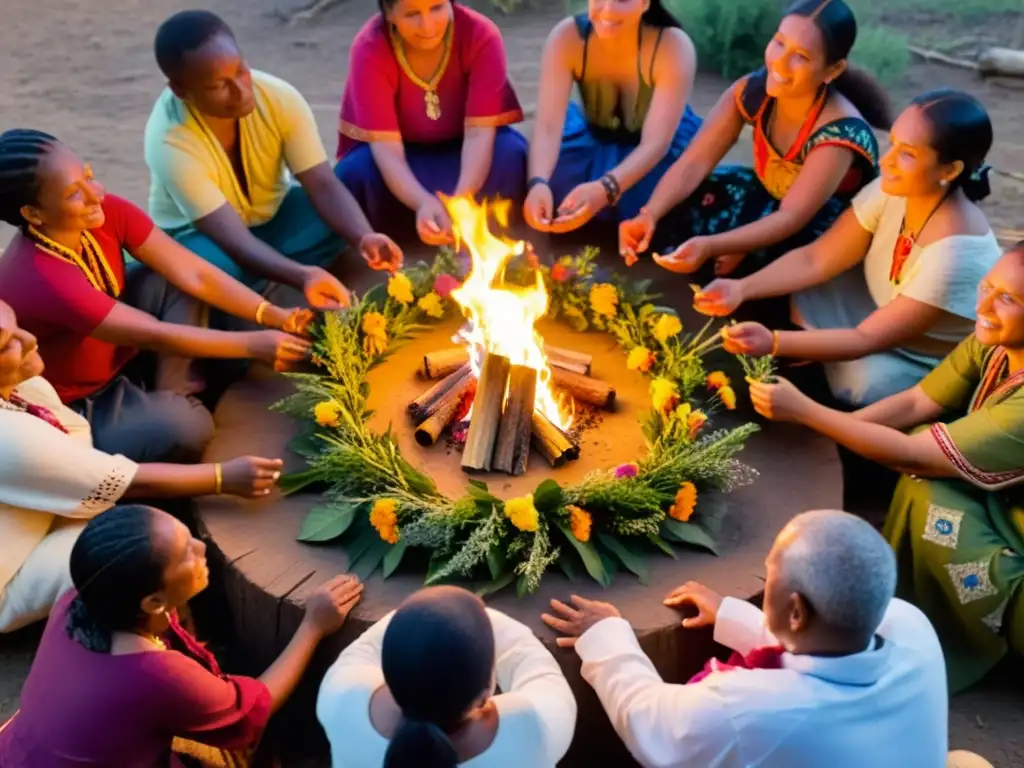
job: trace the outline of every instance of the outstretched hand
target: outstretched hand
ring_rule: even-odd
[[[571,606],[557,600],[551,600],[552,613],[544,613],[541,617],[545,624],[566,636],[557,638],[556,642],[559,647],[574,647],[578,638],[594,625],[606,618],[617,617],[621,615],[615,607],[607,603],[588,600],[573,594],[570,599]]]
[[[714,625],[723,597],[705,586],[697,582],[689,582],[676,589],[665,598],[664,605],[674,608],[679,608],[685,606],[694,606],[698,612],[696,616],[683,619],[682,624],[683,628],[696,628]]]

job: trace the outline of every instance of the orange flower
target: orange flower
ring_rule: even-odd
[[[731,383],[729,378],[721,371],[715,371],[708,375],[706,382],[709,389],[717,390],[723,387],[728,387]]]
[[[687,522],[694,512],[697,502],[697,492],[696,488],[692,482],[687,481],[682,483],[676,495],[675,500],[669,511],[669,516],[681,522]]]
[[[397,511],[397,502],[392,499],[379,499],[374,504],[370,514],[370,523],[377,531],[381,539],[390,544],[396,544],[399,540],[399,535]]]
[[[589,541],[591,533],[592,521],[591,515],[584,510],[574,505],[568,505],[566,509],[569,513],[570,517],[570,528],[573,536],[579,541],[583,543]]]
[[[694,410],[688,415],[687,420],[688,426],[690,431],[689,436],[691,440],[695,439],[708,420],[706,415],[701,410]]]
[[[735,410],[737,402],[736,394],[730,386],[727,385],[720,388],[717,393],[719,399],[726,408],[729,411]]]
[[[642,346],[638,346],[631,350],[627,359],[627,368],[630,370],[637,370],[645,373],[650,371],[656,360],[654,353]]]

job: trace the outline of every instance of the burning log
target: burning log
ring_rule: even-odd
[[[553,468],[558,468],[562,466],[568,461],[579,457],[579,447],[574,443],[554,424],[540,412],[532,413],[531,428],[533,439],[533,444]]]
[[[431,416],[437,409],[439,403],[453,388],[457,387],[464,378],[473,379],[471,369],[467,360],[463,365],[452,372],[408,405],[407,409],[410,415],[417,422],[421,422]]]
[[[417,428],[414,434],[416,440],[420,445],[427,447],[433,445],[445,429],[463,410],[463,406],[468,399],[472,398],[476,387],[476,378],[468,373],[463,376],[436,401],[433,411]]]
[[[423,373],[426,379],[441,379],[464,366],[469,362],[469,354],[467,349],[463,347],[456,347],[448,349],[432,352],[423,356]]]
[[[510,362],[507,357],[488,353],[485,359],[480,373],[474,407],[467,439],[462,458],[462,466],[464,470],[489,471],[500,420],[505,392],[509,376]]]
[[[616,392],[613,387],[597,379],[568,371],[552,366],[551,373],[554,386],[567,391],[577,401],[594,405],[606,410],[613,410]]]
[[[493,468],[516,476],[524,474],[527,467],[530,448],[531,425],[536,393],[537,373],[535,369],[525,366],[510,366],[508,393],[504,412],[501,418],[493,462]]]
[[[544,351],[549,366],[555,367],[581,375],[590,375],[593,356],[586,354],[545,344]]]

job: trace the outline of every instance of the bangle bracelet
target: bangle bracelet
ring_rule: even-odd
[[[772,333],[773,342],[770,354],[773,358],[778,355],[779,343],[779,333],[777,330],[773,330]]]
[[[215,494],[222,494],[222,483],[223,479],[222,474],[222,467],[221,463],[214,463],[215,481]]]
[[[527,183],[526,191],[528,192],[532,190],[533,187],[540,185],[549,186],[549,183],[547,179],[543,177],[536,176],[530,178]]]
[[[256,311],[255,316],[255,322],[259,325],[263,325],[263,316],[267,308],[270,307],[270,302],[264,299],[259,305]]]

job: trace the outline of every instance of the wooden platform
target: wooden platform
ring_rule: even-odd
[[[631,623],[665,680],[684,681],[714,651],[709,632],[682,631],[679,614],[662,606],[662,596],[686,580],[697,580],[724,594],[749,598],[761,593],[765,557],[777,532],[793,514],[812,508],[839,508],[842,500],[841,469],[834,444],[802,428],[770,423],[750,441],[741,458],[762,473],[756,483],[727,496],[730,509],[721,543],[722,557],[681,549],[679,560],[651,556],[651,582],[644,587],[634,577],[620,574],[607,590],[592,582],[569,583],[557,569],[546,577],[538,594],[517,601],[513,589],[489,598],[488,603],[532,627],[558,658],[579,700],[577,735],[565,765],[632,765],[607,720],[594,693],[579,676],[579,659],[574,653],[554,648],[554,636],[538,618],[552,597],[565,598],[572,592],[614,603]],[[312,590],[347,567],[345,554],[339,547],[306,545],[295,540],[302,521],[318,497],[300,494],[289,499],[276,496],[256,502],[214,497],[198,500],[197,522],[209,545],[215,587],[224,590],[235,637],[253,674],[263,671],[283,648],[301,621],[303,601]],[[229,388],[216,413],[218,431],[206,458],[220,461],[242,454],[284,457],[288,471],[302,468],[298,459],[285,448],[296,427],[289,418],[266,410],[290,390],[286,379],[255,369],[248,379]],[[378,574],[368,581],[365,596],[341,632],[323,644],[302,686],[278,719],[275,730],[292,755],[325,754],[326,742],[315,720],[314,705],[318,681],[340,650],[422,584],[423,573],[401,570],[385,582]],[[673,297],[663,303],[688,302],[691,295],[684,278],[670,278]]]

